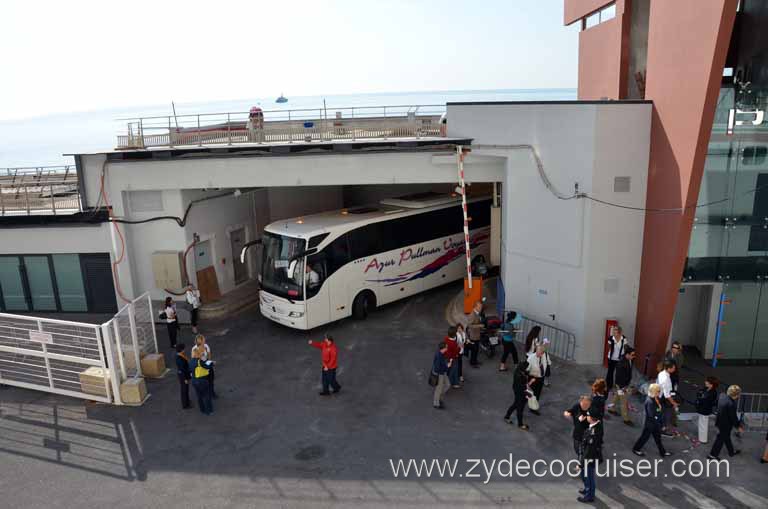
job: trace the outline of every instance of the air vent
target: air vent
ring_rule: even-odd
[[[630,188],[631,178],[627,176],[620,177],[615,177],[614,184],[614,192],[619,192],[623,193],[630,192]]]
[[[619,282],[618,278],[608,278],[604,280],[604,292],[607,294],[617,294],[619,289]]]
[[[162,191],[133,191],[128,193],[129,195],[129,202],[131,211],[136,212],[160,212],[164,210],[163,202]]]

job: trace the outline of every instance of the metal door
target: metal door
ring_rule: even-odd
[[[86,287],[86,294],[89,311],[95,313],[115,313],[117,309],[111,264],[109,254],[105,253],[97,253],[95,254],[82,254],[80,257],[83,276]]]
[[[248,274],[247,265],[241,262],[240,258],[240,254],[245,243],[245,228],[240,228],[230,233],[231,251],[231,256],[233,263],[235,285],[241,283],[248,279]]]

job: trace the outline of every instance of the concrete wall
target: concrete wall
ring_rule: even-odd
[[[3,228],[1,233],[0,254],[48,254],[81,253],[103,253],[112,251],[109,228],[105,225],[97,225],[93,226],[68,226],[21,228]]]
[[[344,206],[343,194],[341,186],[305,186],[301,187],[284,187],[278,188],[272,187],[268,188],[270,211],[270,222],[294,217],[343,208]]]
[[[644,103],[561,103],[474,105],[448,105],[449,135],[474,137],[473,150],[468,160],[478,156],[505,158],[506,166],[503,187],[502,272],[508,308],[521,310],[525,315],[575,334],[577,343],[576,358],[581,362],[599,362],[602,354],[602,330],[605,318],[616,317],[623,323],[634,325],[636,310],[636,293],[642,248],[643,214],[617,213],[617,209],[582,200],[560,200],[545,186],[529,150],[505,149],[504,145],[530,144],[536,147],[552,185],[564,195],[572,195],[577,182],[581,191],[601,199],[631,206],[642,206],[645,200],[651,105]],[[614,176],[631,176],[632,184],[630,193],[613,193]],[[605,279],[618,279],[616,293],[605,294]]]

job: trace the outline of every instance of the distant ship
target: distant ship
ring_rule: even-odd
[[[281,93],[280,98],[279,96],[276,100],[276,103],[287,103],[288,101],[288,99]]]

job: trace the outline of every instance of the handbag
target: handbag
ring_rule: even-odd
[[[158,316],[159,316],[159,319],[164,320],[168,319],[167,318],[167,315],[165,311],[161,311]]]
[[[198,362],[195,368],[194,373],[194,377],[197,378],[204,378],[208,376],[209,374],[209,369],[207,369],[201,365],[203,363]]]
[[[437,386],[438,382],[438,377],[437,373],[431,372],[428,379],[428,384],[433,387]]]
[[[529,409],[533,411],[538,411],[540,407],[538,400],[535,395],[532,394],[528,399],[527,402]]]

